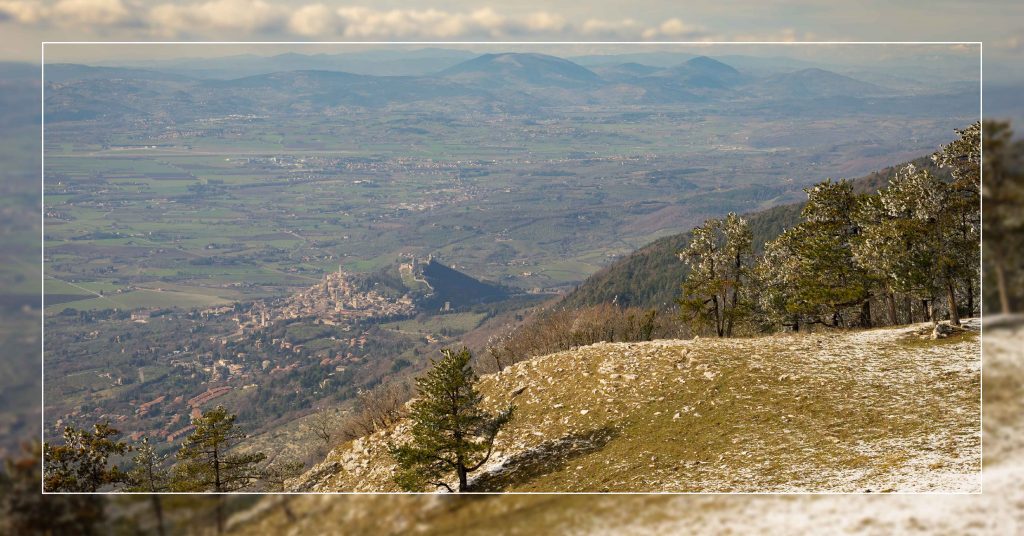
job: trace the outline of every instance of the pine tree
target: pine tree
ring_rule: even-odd
[[[135,455],[132,460],[132,467],[127,474],[128,485],[125,491],[150,493],[149,498],[157,526],[157,533],[161,536],[165,535],[165,528],[163,506],[161,496],[156,493],[170,490],[170,473],[164,466],[168,455],[159,455],[146,436],[141,444],[135,447]]]
[[[944,271],[942,275],[951,322],[958,325],[959,321],[957,291],[959,287],[966,293],[968,314],[973,314],[976,288],[980,284],[979,271],[980,267],[981,189],[981,123],[978,122],[965,129],[957,131],[959,139],[941,147],[931,158],[940,167],[949,170],[954,180],[945,189],[945,202],[936,216],[944,234],[944,241],[949,247],[943,249],[943,256],[940,260]]]
[[[955,185],[943,182],[926,170],[909,165],[894,177],[888,186],[879,192],[876,207],[881,216],[876,223],[865,226],[862,243],[858,247],[858,261],[884,275],[894,289],[919,298],[926,306],[930,320],[937,321],[934,309],[937,296],[945,295],[947,308],[952,323],[959,324],[957,288],[973,287],[976,279],[980,245],[976,225],[969,222],[973,217],[962,201]]]
[[[1013,268],[1024,264],[1020,254],[1024,249],[1024,178],[1021,174],[1024,141],[1013,141],[1014,135],[1009,123],[986,121],[984,125],[984,182],[982,190],[984,209],[983,217],[984,239],[983,259],[994,286],[985,286],[995,289],[995,297],[1001,313],[1008,314],[1018,305],[1020,284],[1012,280]]]
[[[871,324],[870,305],[872,285],[871,277],[854,262],[853,243],[860,230],[853,219],[858,203],[850,182],[826,180],[806,190],[809,199],[801,212],[802,220],[797,226],[787,230],[775,240],[766,245],[766,251],[772,251],[773,266],[760,266],[757,271],[760,278],[771,282],[775,306],[794,318],[795,323],[823,323],[838,327],[846,324],[846,313],[855,307],[859,315],[859,324],[866,326]]]
[[[679,256],[690,266],[690,272],[682,287],[682,297],[679,302],[684,319],[695,327],[712,327],[719,337],[731,337],[736,323],[747,315],[749,308],[744,296],[745,288],[752,262],[752,235],[748,222],[732,212],[723,220],[708,219],[704,225],[693,230],[690,244]]]
[[[468,474],[480,468],[490,458],[496,436],[513,415],[514,406],[510,405],[502,412],[492,415],[481,408],[482,397],[474,387],[478,379],[469,364],[472,357],[467,348],[458,351],[444,350],[442,359],[433,363],[433,368],[423,377],[417,379],[418,398],[412,403],[410,412],[412,441],[405,445],[390,445],[390,452],[400,468],[394,479],[404,490],[417,491],[428,485],[454,491],[446,480],[453,471],[458,477],[458,492],[468,491]]]
[[[762,330],[771,331],[777,326],[790,326],[795,331],[800,331],[801,317],[798,309],[789,298],[794,295],[798,280],[799,259],[795,255],[796,230],[790,229],[783,232],[779,237],[765,244],[765,250],[753,269],[753,284],[758,290],[756,294],[756,315]]]
[[[177,455],[179,462],[174,468],[172,479],[172,489],[176,491],[201,492],[211,491],[219,493],[238,491],[247,487],[259,477],[256,466],[267,457],[262,453],[236,454],[230,452],[232,448],[238,445],[247,436],[235,427],[236,415],[230,414],[222,405],[191,421],[196,428],[185,440]]]
[[[44,486],[47,491],[86,492],[95,492],[108,485],[123,482],[127,477],[119,468],[107,466],[110,455],[124,455],[129,449],[126,443],[114,440],[121,433],[106,422],[94,424],[92,432],[70,426],[64,428],[62,445],[44,444],[43,450],[44,468]]]
[[[268,491],[282,492],[286,491],[285,486],[286,481],[301,475],[304,469],[304,463],[299,460],[278,460],[264,468],[261,475],[261,479],[264,484],[264,489]]]
[[[132,467],[126,475],[128,484],[125,491],[140,492],[162,492],[170,489],[170,473],[164,466],[168,455],[159,455],[146,437],[135,449],[135,454],[132,460]]]

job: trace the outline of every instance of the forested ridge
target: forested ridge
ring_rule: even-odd
[[[680,291],[680,282],[686,279],[688,272],[687,265],[680,261],[678,254],[688,246],[693,231],[681,233],[661,238],[639,249],[589,277],[559,303],[562,307],[573,309],[613,302],[620,305],[665,310],[675,307]],[[755,251],[762,252],[765,243],[779,236],[784,230],[800,222],[800,214],[806,202],[778,206],[745,215],[750,227]],[[929,156],[923,156],[910,162],[882,169],[852,181],[854,193],[874,193],[888,184],[893,177],[909,163],[944,180],[952,178],[947,171],[936,166]]]

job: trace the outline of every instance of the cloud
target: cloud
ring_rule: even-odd
[[[644,40],[688,40],[699,39],[708,37],[706,33],[702,28],[684,23],[680,18],[670,18],[659,25],[645,30],[641,34]]]
[[[0,20],[12,21],[19,24],[26,25],[36,25],[43,21],[49,13],[49,9],[45,6],[34,0],[0,0]]]
[[[701,27],[673,18],[651,25],[645,25],[633,19],[607,20],[594,18],[575,24],[551,10],[511,14],[491,8],[451,11],[431,8],[381,9],[356,5],[332,6],[318,1],[296,5],[277,0],[196,0],[181,2],[161,0],[155,5],[136,0],[0,0],[0,19],[26,26],[54,26],[79,28],[83,34],[108,33],[119,29],[127,39],[178,38],[275,40],[289,39],[371,41],[401,40],[418,41],[495,40],[570,40],[575,39],[608,40],[687,40],[707,37]]]
[[[301,37],[315,37],[327,34],[328,32],[336,30],[340,23],[340,19],[334,10],[322,4],[312,4],[301,7],[292,14],[288,22],[288,30]]]
[[[249,34],[276,30],[284,25],[289,10],[281,6],[272,4],[262,0],[213,0],[205,2],[189,4],[169,3],[158,5],[149,10],[145,20],[154,33],[165,36],[196,35],[207,37],[215,37],[226,31],[238,34]]]
[[[118,26],[133,20],[133,15],[121,0],[60,0],[52,7],[50,16],[56,19],[65,25],[70,23],[94,26]]]
[[[29,26],[49,26],[70,27],[91,26],[103,28],[130,25],[135,17],[134,10],[119,0],[60,0],[50,3],[33,0],[0,0],[0,19],[5,19]]]

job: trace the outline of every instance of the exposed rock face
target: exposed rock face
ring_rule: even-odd
[[[980,343],[973,330],[952,330],[942,342],[921,341],[919,335],[933,330],[931,323],[899,328],[820,334],[797,334],[748,339],[663,340],[639,343],[601,343],[521,362],[481,379],[480,390],[490,411],[513,401],[517,407],[516,416],[498,436],[490,463],[471,476],[471,483],[480,491],[843,491],[921,491],[972,492],[980,489]],[[387,451],[388,443],[406,441],[408,421],[336,448],[326,460],[289,485],[292,489],[307,491],[398,491],[391,479],[395,466]]]

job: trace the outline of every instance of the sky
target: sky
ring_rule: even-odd
[[[457,0],[383,0],[367,1],[295,0],[0,0],[0,60],[39,62],[41,41],[481,41],[837,41],[983,41],[988,79],[994,82],[1024,82],[1019,66],[1024,56],[1024,3],[1009,1],[968,2],[945,0],[916,1],[866,0],[851,2],[733,0],[691,1],[634,0],[629,2],[602,0],[520,0],[503,3]]]

